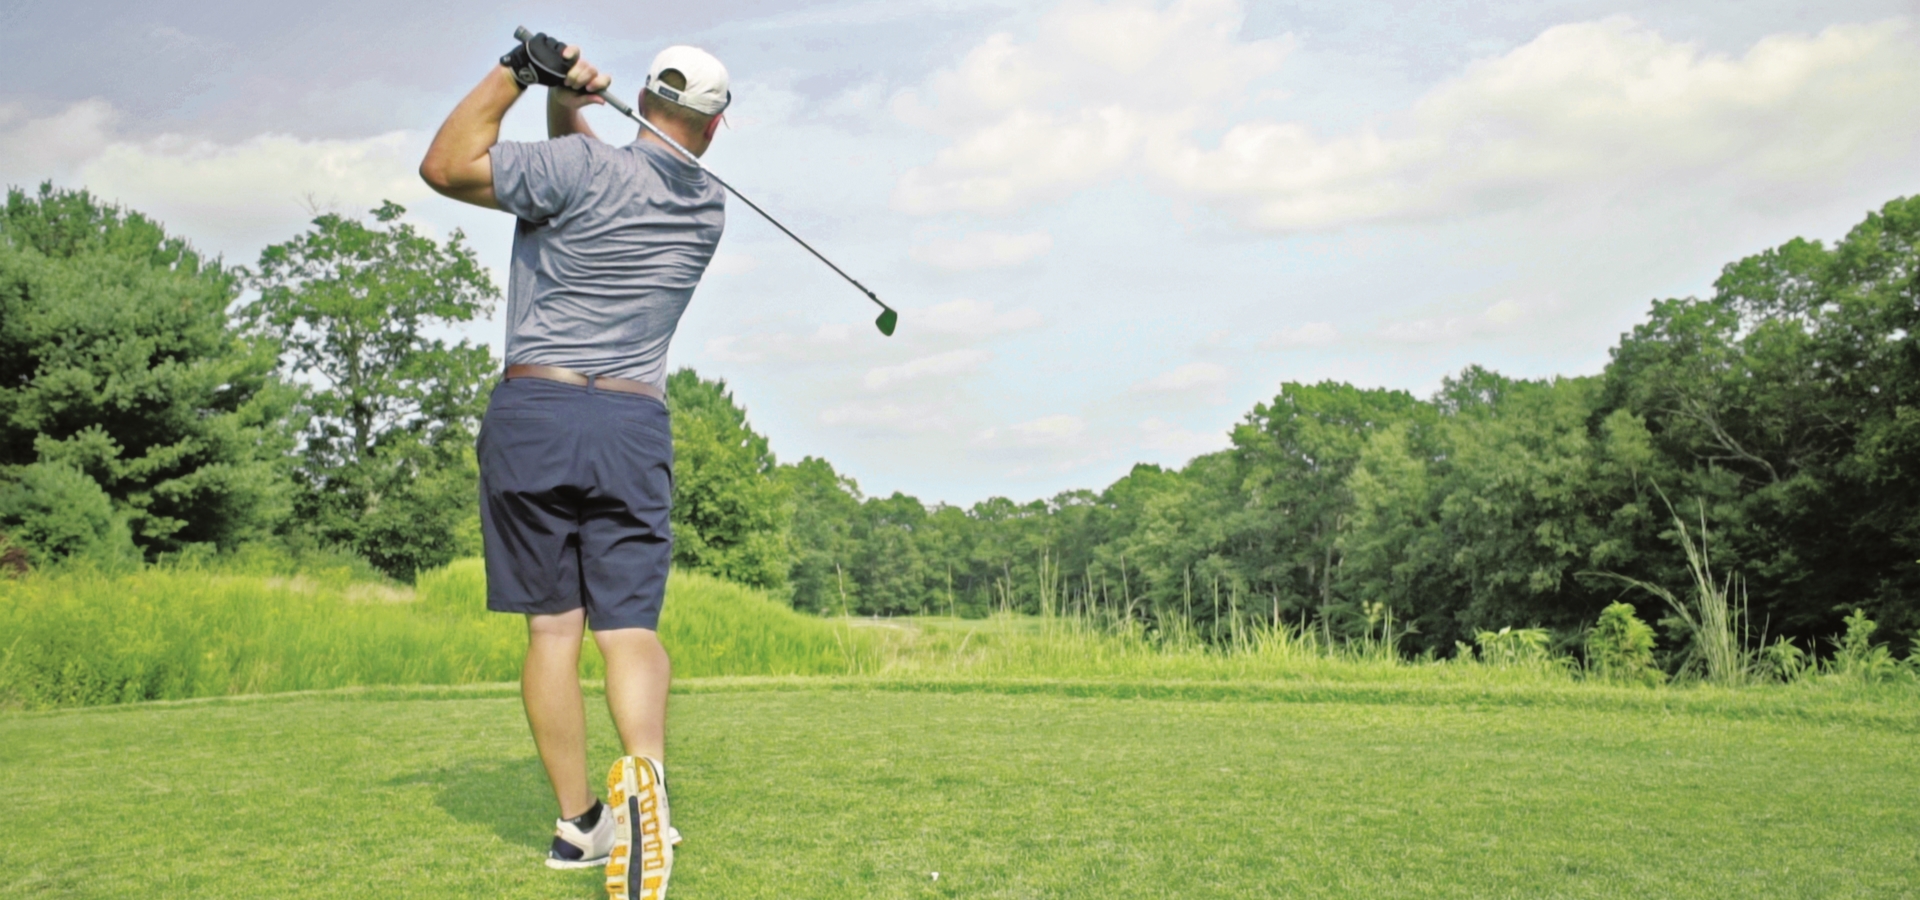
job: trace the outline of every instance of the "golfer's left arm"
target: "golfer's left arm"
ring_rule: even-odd
[[[596,93],[589,93],[566,88],[550,88],[548,93],[547,112],[547,125],[549,139],[574,134],[582,134],[598,141],[597,135],[580,112],[585,106],[605,103],[604,99]]]
[[[501,121],[524,90],[506,66],[496,66],[456,107],[439,129],[419,169],[422,179],[437,192],[450,198],[491,209],[501,209],[494,192],[490,149],[498,142]],[[578,48],[568,46],[566,53],[575,63],[567,75],[568,86],[590,93],[605,88],[611,79],[580,58]]]

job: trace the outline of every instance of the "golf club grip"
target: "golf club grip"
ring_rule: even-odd
[[[523,42],[530,40],[534,35],[524,26],[517,26],[513,34],[515,40]]]
[[[632,108],[607,90],[603,90],[596,92],[608,105],[617,111],[632,118],[637,118]]]

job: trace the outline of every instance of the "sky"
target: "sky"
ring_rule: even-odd
[[[725,379],[782,461],[822,455],[867,492],[962,504],[1105,486],[1140,461],[1174,466],[1227,445],[1229,429],[1284,382],[1329,379],[1427,394],[1470,363],[1526,378],[1596,373],[1655,298],[1708,294],[1722,265],[1798,236],[1832,241],[1888,200],[1920,191],[1920,0],[1550,2],[1039,2],[895,0],[807,4],[722,0],[698,4],[572,2],[563,7],[470,3],[27,2],[0,7],[9,77],[0,83],[0,182],[80,186],[154,216],[201,248],[240,265],[301,231],[317,209],[360,215],[390,198],[437,236],[461,230],[503,286],[512,220],[432,195],[414,173],[432,131],[526,25],[579,45],[631,100],[654,53],[676,42],[706,47],[731,69],[736,102],[705,162],[902,311],[896,337],[876,333],[873,305],[740,204],[673,345],[672,363]],[[508,116],[505,139],[544,138],[537,91]],[[633,125],[597,109],[590,120],[608,140],[630,141]],[[497,318],[457,333],[502,348]]]

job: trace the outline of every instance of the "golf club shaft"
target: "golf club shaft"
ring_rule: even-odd
[[[892,310],[877,295],[843,270],[759,206],[702,164],[697,157],[618,98],[604,90],[594,92],[610,106],[634,121],[663,141],[741,201],[859,290],[884,310]],[[515,30],[516,40],[526,41],[534,36],[522,26]]]
[[[692,154],[653,124],[642,117],[622,101],[603,90],[597,93],[611,106],[622,113],[665,142],[737,198],[867,296],[871,300],[885,309],[890,308],[872,292],[776,219],[764,209],[705,166]]]

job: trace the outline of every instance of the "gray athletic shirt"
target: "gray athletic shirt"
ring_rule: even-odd
[[[501,142],[490,149],[494,188],[499,207],[518,216],[509,276],[506,345],[506,363],[556,365],[587,374],[634,379],[664,388],[669,344],[680,319],[714,253],[724,226],[724,190],[700,170],[661,145],[641,140],[618,148],[580,134],[539,142]]]

